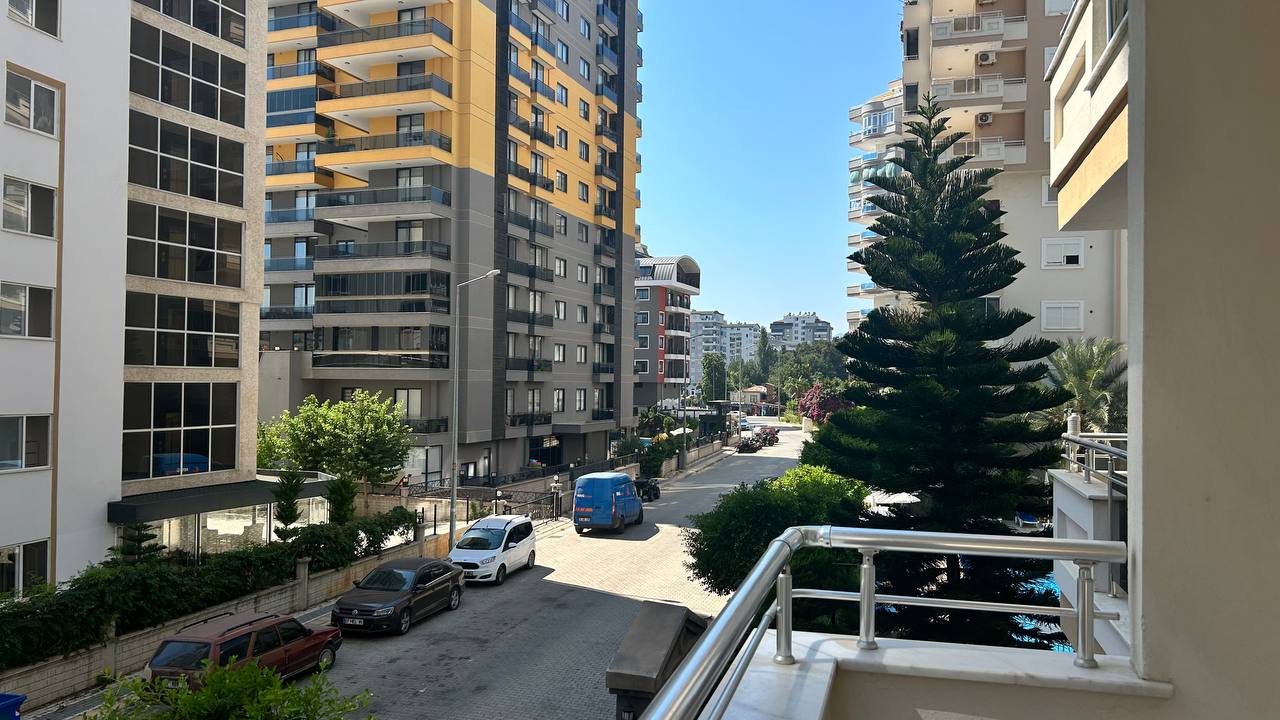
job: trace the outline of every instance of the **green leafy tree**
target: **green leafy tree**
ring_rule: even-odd
[[[298,528],[290,527],[301,519],[302,512],[298,502],[305,484],[305,478],[302,473],[295,468],[290,467],[281,471],[276,486],[272,488],[272,493],[275,500],[274,518],[283,526],[273,530],[281,541],[288,541],[297,534]]]
[[[780,353],[769,377],[769,382],[779,387],[787,398],[798,398],[816,384],[833,385],[848,378],[848,373],[845,367],[846,357],[833,342],[824,340],[798,345],[795,351]]]
[[[356,483],[386,483],[399,474],[408,455],[411,444],[409,427],[404,423],[394,401],[382,398],[380,394],[357,390],[351,400],[335,404],[332,408],[332,427],[338,442],[337,451],[327,464],[331,474],[347,478]]]
[[[288,459],[288,451],[286,435],[289,424],[289,414],[287,410],[280,416],[271,420],[259,422],[257,428],[257,467],[266,469],[281,467]]]
[[[762,331],[758,336],[755,361],[758,368],[759,378],[751,384],[757,384],[766,380],[771,374],[779,353],[769,342],[769,335],[768,331]]]
[[[727,369],[723,356],[718,353],[706,353],[702,359],[702,379],[700,385],[701,394],[704,401],[727,399]]]
[[[891,159],[904,173],[869,180],[886,192],[870,200],[885,211],[871,229],[885,239],[852,255],[878,285],[911,295],[913,307],[873,310],[857,331],[844,336],[838,344],[856,381],[844,396],[858,407],[833,414],[804,449],[801,461],[825,465],[841,475],[862,479],[872,489],[912,495],[920,501],[898,506],[887,516],[863,517],[864,524],[907,530],[1004,534],[1011,532],[1000,520],[1022,510],[1043,516],[1049,505],[1048,491],[1035,472],[1055,462],[1059,450],[1052,444],[1063,428],[1030,421],[1031,414],[1061,405],[1070,395],[1043,382],[1049,370],[1042,361],[1058,347],[1046,339],[1009,340],[1010,335],[1034,318],[1019,309],[985,313],[979,300],[1010,285],[1024,265],[1016,259],[1017,251],[1001,242],[1000,211],[983,199],[999,169],[963,170],[972,157],[947,153],[966,134],[949,132],[942,108],[926,95],[917,120],[908,123],[910,138],[895,145],[903,156]],[[959,598],[1057,606],[1056,596],[1037,582],[1050,572],[1050,563],[949,555],[940,557],[897,553],[877,561],[883,592],[911,596]],[[1022,618],[1002,614],[900,607],[878,613],[885,632],[905,637],[967,643],[1045,647],[1063,638],[1050,617]]]
[[[1070,339],[1049,357],[1049,381],[1053,386],[1067,390],[1073,396],[1064,406],[1053,413],[1056,421],[1065,421],[1066,414],[1079,413],[1084,428],[1090,432],[1121,431],[1125,429],[1123,405],[1127,398],[1127,363],[1124,359],[1124,345],[1110,338]]]
[[[165,551],[165,546],[156,542],[159,536],[147,522],[125,524],[122,528],[120,541],[117,546],[110,549],[109,553],[111,557],[124,562],[137,562],[159,557]]]
[[[308,395],[292,416],[284,417],[285,427],[283,431],[286,459],[299,469],[308,470],[319,470],[336,475],[333,463],[343,450],[343,439],[339,437],[335,404],[327,400],[321,402],[313,395]]]

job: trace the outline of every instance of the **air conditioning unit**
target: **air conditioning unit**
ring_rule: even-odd
[[[976,115],[976,121],[978,125],[983,126],[992,124],[994,117],[992,112],[981,112]]]
[[[997,54],[993,51],[982,51],[977,54],[977,63],[979,66],[992,65],[996,63],[997,59]]]

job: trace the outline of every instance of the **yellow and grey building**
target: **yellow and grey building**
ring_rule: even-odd
[[[434,482],[448,473],[450,430],[459,429],[461,474],[476,477],[510,474],[534,461],[553,465],[607,457],[609,435],[630,423],[632,350],[630,322],[634,268],[639,82],[641,16],[634,0],[444,1],[336,0],[302,3],[268,1],[267,29],[266,209],[259,415],[265,419],[297,406],[308,394],[337,401],[362,388],[401,401],[415,441],[407,472]],[[460,364],[460,417],[451,417],[453,363]],[[453,287],[497,268],[500,276],[466,286],[455,303]]]

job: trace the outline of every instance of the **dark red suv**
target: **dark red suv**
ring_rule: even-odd
[[[341,630],[334,628],[308,628],[292,617],[261,613],[224,613],[183,627],[177,634],[161,643],[149,663],[152,678],[174,678],[185,675],[193,684],[197,684],[206,660],[212,666],[253,661],[264,667],[272,668],[286,678],[314,668],[322,663],[329,665],[335,661],[336,653],[342,642]]]

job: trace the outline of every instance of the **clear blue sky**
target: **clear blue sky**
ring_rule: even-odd
[[[702,294],[694,308],[722,310],[733,321],[767,323],[790,311],[815,311],[842,333],[845,329],[845,311],[855,305],[844,293],[852,275],[846,270],[847,237],[856,226],[847,221],[848,108],[880,92],[901,73],[900,0],[810,0],[784,4],[746,0],[640,0],[646,29],[639,35],[646,65],[639,71],[645,94],[639,112],[643,121],[640,225],[643,240],[654,255],[689,254],[702,268]]]

